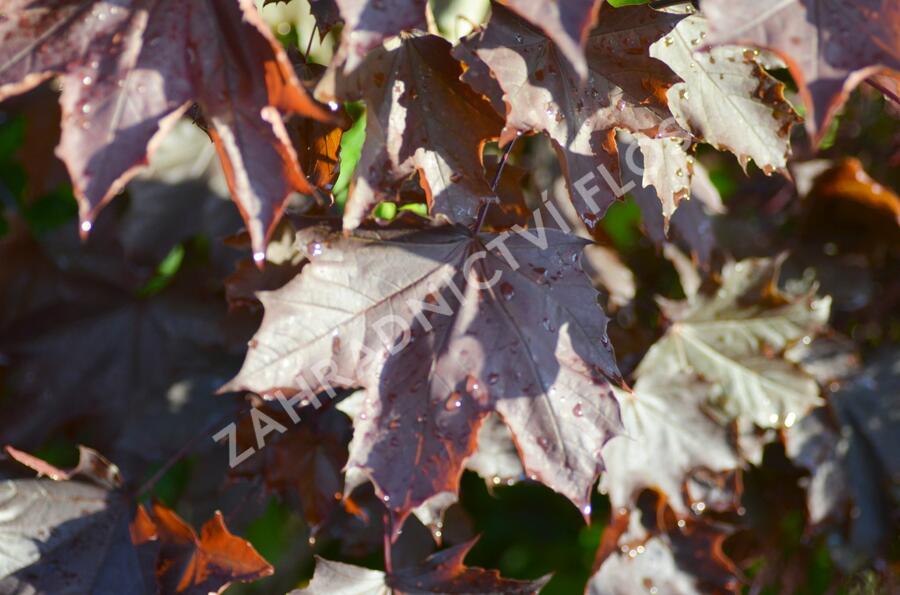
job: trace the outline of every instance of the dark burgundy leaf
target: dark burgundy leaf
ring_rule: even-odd
[[[549,229],[534,229],[531,241],[522,234],[505,238],[506,259],[497,245],[487,248],[492,236],[473,237],[459,228],[365,232],[347,238],[312,227],[301,240],[311,258],[299,276],[282,289],[260,295],[267,312],[243,368],[228,388],[272,395],[310,389],[317,394],[331,386],[365,386],[368,392],[356,419],[348,466],[366,471],[389,506],[400,518],[439,492],[456,492],[464,461],[475,451],[477,431],[487,413],[497,411],[512,431],[527,473],[567,496],[587,514],[591,487],[600,469],[600,448],[620,427],[618,409],[606,378],[619,378],[605,329],[608,321],[596,302],[596,292],[578,264],[584,241]]]
[[[356,228],[379,202],[395,200],[403,183],[417,172],[433,214],[442,215],[452,222],[470,224],[474,222],[480,205],[493,197],[481,161],[483,143],[499,134],[501,122],[485,100],[460,81],[461,67],[451,56],[449,43],[435,35],[407,36],[393,49],[378,48],[367,55],[363,66],[345,77],[331,71],[317,88],[317,96],[328,101],[365,99],[367,108],[366,138],[344,214],[344,227]]]
[[[97,1],[79,2],[68,0],[14,0],[5,6],[5,18],[0,23],[0,100],[25,91],[54,75],[62,75],[63,132],[57,152],[67,165],[78,196],[83,229],[88,231],[100,208],[113,197],[145,162],[150,151],[195,101],[201,105],[224,166],[230,189],[251,233],[256,251],[262,250],[270,230],[280,217],[286,197],[294,190],[310,191],[284,129],[278,109],[323,119],[329,117],[303,92],[283,51],[258,16],[251,0],[187,3],[175,0],[130,0],[123,5]]]

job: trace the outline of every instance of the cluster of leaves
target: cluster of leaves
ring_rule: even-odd
[[[8,445],[0,495],[0,591],[208,593],[273,574],[275,568],[224,523],[252,530],[270,493],[299,513],[309,532],[266,588],[287,590],[310,570],[296,564],[320,543],[338,543],[331,556],[384,565],[380,571],[320,558],[305,592],[525,593],[573,587],[534,570],[516,579],[464,563],[479,556],[459,488],[466,474],[481,476],[490,490],[540,483],[572,502],[586,523],[607,524],[585,587],[590,594],[732,592],[775,585],[788,592],[813,586],[802,574],[825,552],[829,582],[873,568],[872,580],[893,589],[900,506],[900,388],[897,343],[900,338],[900,199],[875,179],[896,187],[900,148],[900,6],[891,0],[704,0],[701,5],[503,0],[462,40],[441,35],[432,5],[420,0],[313,0],[308,4],[319,36],[341,40],[324,66],[279,30],[276,38],[251,0],[194,3],[165,0],[10,0],[0,10],[0,102],[14,118],[0,129],[20,151],[24,172],[1,151],[5,232],[0,241],[0,442]],[[49,462],[61,436],[89,444],[71,471]],[[186,518],[209,519],[198,533],[165,503],[177,499]],[[209,437],[229,439],[234,468]],[[180,468],[179,498],[165,492]],[[70,218],[69,179],[80,223]],[[22,464],[46,479],[25,479]]]

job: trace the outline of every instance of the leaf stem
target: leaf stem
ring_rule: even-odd
[[[226,421],[232,418],[237,419],[244,413],[250,409],[251,405],[249,401],[245,401],[236,411],[230,411],[226,414],[215,419],[209,423],[189,440],[175,453],[142,485],[138,489],[134,494],[135,499],[139,499],[153,488],[158,481],[178,462],[187,455],[190,450],[195,446],[199,439],[208,435],[210,431],[221,425]]]
[[[383,545],[384,543],[384,561],[386,574],[390,576],[393,572],[392,557],[392,541],[393,527],[391,515],[389,510],[385,510],[383,519],[384,529]]]
[[[496,190],[500,180],[504,168],[516,140],[514,137],[505,147],[490,185],[492,193],[496,194]],[[480,208],[474,229],[475,234],[479,233],[484,223],[491,201],[485,201]]]
[[[310,62],[309,56],[310,54],[313,41],[318,29],[318,24],[314,22],[314,26],[310,34],[310,35],[304,56],[306,63],[309,64]]]

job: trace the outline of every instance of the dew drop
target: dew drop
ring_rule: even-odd
[[[90,113],[92,108],[90,104],[86,103],[81,107],[81,112],[85,114],[86,114]]]
[[[582,513],[586,516],[590,515],[592,511],[592,507],[590,504],[586,505],[582,508]]]
[[[681,519],[677,521],[677,525],[679,528],[683,528],[687,525],[686,524],[685,520]]]
[[[667,36],[664,40],[664,45],[667,47],[671,46],[674,42],[674,39],[673,41],[672,37]]]
[[[310,536],[308,539],[308,543],[310,546],[314,546],[316,543],[316,539],[314,536]]]
[[[330,110],[333,111],[337,111],[339,106],[337,102],[333,101],[329,101],[327,104]]]
[[[91,231],[92,227],[92,222],[86,220],[81,223],[80,228],[82,232],[87,233]]]
[[[449,397],[445,404],[445,408],[449,411],[452,411],[461,407],[462,403],[460,399],[460,394],[454,391]]]
[[[266,255],[264,251],[258,251],[253,254],[253,260],[258,263],[264,261],[266,257]]]
[[[687,100],[689,97],[688,91],[685,89],[681,89],[678,94],[681,99]]]
[[[93,82],[93,78],[90,76],[84,76],[82,80],[82,84],[86,86],[90,86]]]
[[[579,403],[574,406],[573,411],[573,415],[576,417],[581,417],[583,416],[583,412],[582,405]]]
[[[386,503],[390,501],[390,496],[388,495],[384,495],[382,498],[382,500]]]
[[[679,168],[675,171],[675,175],[678,177],[683,177],[684,173],[682,169],[680,168]]]
[[[322,254],[322,246],[320,242],[316,241],[312,241],[307,244],[307,252],[309,256],[318,256]]]

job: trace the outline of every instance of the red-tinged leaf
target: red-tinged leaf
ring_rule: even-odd
[[[327,196],[331,195],[331,189],[338,175],[341,139],[345,129],[349,128],[351,121],[343,108],[335,104],[331,104],[333,122],[324,122],[293,115],[286,124],[302,170],[311,184],[325,191]],[[324,66],[307,62],[298,55],[295,60],[295,68],[298,77],[307,89],[313,90],[326,71]]]
[[[341,45],[335,58],[335,62],[343,67],[344,71],[348,73],[357,69],[367,58],[370,53],[381,45],[383,41],[402,32],[416,29],[423,30],[427,28],[426,17],[426,0],[334,0],[345,23],[341,37]]]
[[[450,43],[435,36],[406,37],[393,49],[380,48],[369,53],[362,67],[345,77],[331,70],[317,89],[317,96],[327,100],[365,99],[367,108],[366,138],[344,214],[344,228],[355,229],[379,202],[395,200],[403,183],[417,172],[432,213],[444,216],[452,222],[470,224],[474,222],[481,204],[492,197],[481,160],[483,143],[499,134],[501,122],[487,102],[459,80],[463,70],[450,54]]]
[[[145,582],[140,560],[129,535],[130,504],[122,494],[93,485],[72,481],[30,480],[8,480],[0,482],[0,531],[4,538],[0,551],[0,593],[51,593],[63,595],[79,595],[85,593],[120,593],[124,595],[144,595],[155,590],[155,585]]]
[[[502,578],[497,571],[464,566],[463,560],[475,542],[470,541],[434,554],[419,565],[398,570],[388,576],[382,572],[327,560],[317,557],[316,571],[308,588],[292,591],[292,595],[349,595],[353,593],[465,594],[515,594],[520,595],[535,594],[549,581],[549,577],[531,581],[524,581]]]
[[[285,200],[292,190],[309,191],[309,186],[298,166],[278,109],[320,118],[328,117],[300,87],[285,55],[261,21],[250,0],[234,0],[195,4],[171,0],[131,0],[125,5],[100,2],[13,0],[0,24],[0,99],[28,90],[52,75],[62,75],[63,134],[57,151],[69,169],[80,204],[83,229],[146,161],[153,148],[194,101],[199,102],[210,124],[233,196],[245,219],[257,251],[263,248],[268,234],[282,212]]]
[[[226,527],[221,513],[217,511],[212,518],[204,524],[199,535],[173,511],[155,502],[152,513],[152,519],[156,527],[160,549],[157,564],[157,574],[160,585],[164,593],[183,593],[191,595],[206,595],[210,593],[222,593],[232,582],[251,582],[274,573],[273,567],[260,556],[249,542],[230,533]]]
[[[665,63],[684,80],[668,89],[667,95],[669,107],[680,125],[696,137],[720,149],[735,153],[743,168],[751,158],[767,175],[777,171],[784,172],[790,151],[789,144],[791,127],[800,119],[783,95],[784,85],[763,70],[758,56],[745,48],[730,46],[701,49],[709,28],[706,19],[692,14],[680,22],[672,32],[652,45],[649,54]],[[654,160],[645,152],[648,165]]]
[[[351,425],[347,417],[332,408],[314,413],[301,410],[299,421],[295,422],[281,407],[260,409],[254,415],[266,416],[288,430],[283,433],[266,437],[265,448],[231,471],[231,475],[252,480],[261,478],[268,489],[275,491],[285,497],[297,500],[306,520],[313,529],[326,520],[335,509],[340,507],[344,492],[343,470],[348,458],[347,448],[352,434]],[[238,452],[244,452],[247,448],[258,449],[256,425],[260,422],[245,415],[237,429]]]
[[[616,127],[634,131],[656,129],[669,116],[665,103],[665,92],[677,79],[665,65],[649,56],[648,45],[672,29],[682,16],[657,12],[645,7],[613,8],[605,5],[600,13],[598,26],[592,31],[586,46],[588,79],[584,83],[547,37],[501,6],[495,6],[487,28],[456,47],[453,54],[468,65],[481,61],[487,64],[503,91],[506,108],[506,124],[501,137],[501,145],[509,142],[520,133],[543,132],[551,138],[558,154],[573,202],[579,215],[591,231],[618,195],[612,186],[619,184],[619,166],[614,134]],[[474,86],[484,83],[485,76],[469,77],[467,70],[462,79]],[[490,96],[493,90],[475,87],[478,91]],[[476,66],[472,70],[477,74],[483,70]]]
[[[425,230],[387,230],[344,237],[312,227],[301,240],[311,258],[298,277],[278,291],[260,294],[266,313],[241,371],[228,387],[271,395],[275,390],[321,392],[332,386],[365,386],[368,392],[356,420],[348,466],[366,471],[393,512],[400,518],[439,492],[456,492],[465,459],[475,451],[477,431],[485,415],[495,410],[511,429],[527,474],[562,492],[585,511],[593,483],[601,467],[600,448],[620,427],[618,409],[606,378],[619,378],[605,329],[608,320],[596,304],[596,292],[578,264],[584,241],[543,227],[523,235],[505,237],[502,249],[489,235],[473,237],[458,227]]]
[[[807,126],[818,143],[826,132],[830,121],[856,86],[883,68],[900,69],[900,4],[891,0],[705,0],[701,9],[710,21],[712,33],[707,42],[719,44],[750,44],[774,50],[784,59],[797,83],[808,112]]]
[[[729,534],[703,521],[680,521],[678,526],[661,530],[649,527],[638,509],[618,515],[616,524],[610,526],[604,534],[604,543],[600,549],[594,575],[590,579],[585,591],[585,595],[631,595],[635,593],[646,593],[672,595],[718,595],[738,592],[737,569],[722,551],[722,543]]]
[[[588,75],[588,68],[584,53],[584,46],[589,33],[596,23],[598,11],[604,0],[572,0],[564,2],[546,2],[542,0],[500,0],[504,4],[544,32],[556,45],[582,79],[586,79]]]
[[[7,445],[4,449],[11,458],[35,471],[40,475],[46,476],[55,481],[68,480],[77,477],[86,478],[111,488],[122,487],[122,477],[117,467],[96,451],[87,447],[79,445],[79,460],[76,467],[66,470],[60,469],[35,456]]]

